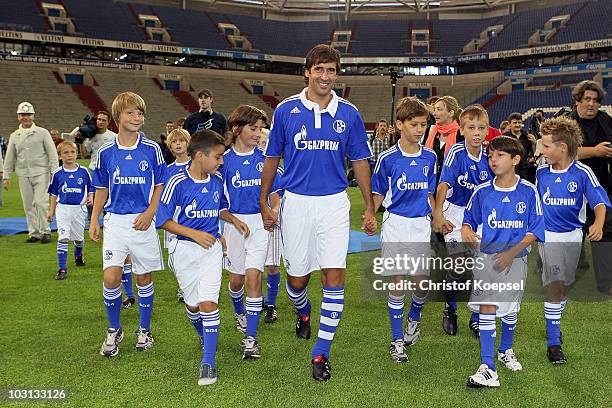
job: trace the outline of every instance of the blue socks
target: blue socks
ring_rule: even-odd
[[[491,370],[496,371],[494,360],[494,356],[496,335],[496,314],[489,314],[479,313],[479,324],[481,352],[481,363],[487,365]]]
[[[562,315],[564,305],[558,303],[554,303],[544,302],[544,312],[546,323],[546,327],[547,347],[556,346],[560,346],[560,323]]]
[[[321,307],[321,313],[319,330],[317,340],[313,349],[312,354],[313,359],[317,356],[322,355],[329,358],[330,354],[331,345],[341,317],[344,306],[344,287],[327,287],[323,286],[323,295]]]
[[[119,329],[121,327],[120,320],[120,314],[122,305],[121,298],[121,290],[120,286],[113,288],[109,289],[103,286],[103,294],[104,302],[106,309],[107,317],[109,325],[109,328]]]
[[[81,258],[83,254],[84,242],[85,241],[75,241],[74,246],[74,257],[77,258]]]
[[[257,335],[259,320],[260,313],[262,309],[263,297],[259,296],[261,297],[256,298],[246,297],[246,316],[247,324],[246,331],[245,335],[255,338]]]
[[[234,313],[239,314],[245,314],[245,308],[243,303],[244,293],[244,285],[239,291],[235,292],[230,288],[229,287],[229,292],[232,299],[234,309]]]
[[[472,314],[470,318],[470,321],[477,321],[478,323],[479,319],[479,313],[477,312],[472,312]]]
[[[265,303],[268,305],[276,306],[276,303],[279,290],[280,282],[280,272],[275,274],[270,274],[268,271],[267,278],[267,298]]]
[[[288,296],[292,302],[299,315],[310,315],[311,305],[307,293],[307,288],[302,289],[301,291],[297,291],[292,288],[291,287],[288,281],[286,281],[286,288]]]
[[[152,313],[153,309],[154,293],[153,281],[151,283],[143,287],[137,286],[138,290],[138,300],[140,319],[140,327],[148,331],[150,330],[150,326]]]
[[[389,293],[388,298],[388,309],[389,313],[392,336],[392,341],[398,340],[403,338],[403,328],[404,306],[404,295],[400,296],[395,296]]]
[[[67,268],[67,264],[68,242],[62,242],[58,241],[57,244],[58,268],[66,270]]]
[[[513,313],[502,317],[501,327],[502,331],[501,336],[501,340],[498,349],[498,351],[503,353],[512,347],[514,334],[517,322],[517,313]]]
[[[132,264],[125,264],[123,267],[123,272],[121,280],[125,294],[126,298],[135,298],[134,291],[132,285]]]
[[[409,312],[408,317],[414,321],[420,321],[421,319],[421,312],[424,306],[426,299],[426,297],[421,298],[417,297],[413,292],[412,296],[412,300],[411,307]]]
[[[195,329],[198,334],[199,338],[203,336],[203,326],[201,317],[199,312],[191,312],[189,309],[185,308],[187,316],[191,322]]]
[[[215,355],[217,348],[219,332],[220,319],[219,308],[212,312],[200,312],[200,315],[203,327],[203,356],[201,364],[210,364],[212,368],[216,367],[215,359]]]

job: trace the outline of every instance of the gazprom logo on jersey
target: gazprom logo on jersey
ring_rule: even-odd
[[[146,184],[146,177],[142,176],[120,176],[120,169],[118,165],[113,173],[113,183],[116,184],[126,185],[139,184]]]
[[[523,228],[523,220],[497,220],[496,209],[494,208],[489,216],[488,215],[487,222],[488,226],[493,229],[498,228]]]
[[[573,198],[555,198],[551,196],[550,188],[547,188],[546,192],[542,195],[542,200],[545,205],[558,206],[574,206],[576,203],[576,199],[572,197]]]
[[[198,218],[210,218],[218,216],[218,209],[197,210],[197,201],[194,199],[189,205],[185,207],[184,211],[186,217],[191,219]]]
[[[70,188],[68,187],[66,182],[65,181],[62,185],[61,190],[62,193],[81,193],[83,189],[79,188]]]
[[[459,185],[460,185],[470,190],[473,190],[478,186],[468,181],[468,174],[466,171],[464,174],[459,176],[457,180]]]
[[[399,177],[396,183],[396,185],[397,189],[401,191],[410,190],[414,190],[427,189],[428,187],[428,183],[426,182],[420,182],[408,183],[406,174],[403,172],[400,178]]]
[[[232,186],[236,188],[246,187],[259,186],[261,185],[261,179],[257,178],[258,179],[249,179],[241,180],[240,172],[237,170],[234,176],[233,176],[231,180],[232,182]]]
[[[300,132],[296,133],[294,137],[294,143],[297,150],[322,150],[337,151],[339,148],[339,142],[330,140],[307,140],[307,131],[305,126],[303,125]]]

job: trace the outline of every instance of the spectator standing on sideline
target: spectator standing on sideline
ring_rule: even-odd
[[[49,131],[53,141],[56,147],[64,141],[58,129],[57,129],[54,128]]]
[[[521,160],[519,164],[516,168],[516,173],[522,178],[531,182],[535,182],[535,172],[536,168],[534,156],[537,140],[533,134],[529,134],[524,128],[523,119],[521,113],[516,112],[510,114],[508,118],[509,126],[509,130],[503,135],[512,137],[519,140],[525,152],[525,157],[521,157]]]
[[[379,155],[390,147],[389,138],[389,128],[388,124],[386,120],[381,118],[378,123],[375,134],[375,136],[372,140],[371,145],[373,155],[369,160],[371,172],[372,171],[378,159]]]
[[[213,99],[213,92],[205,88],[198,93],[198,102],[201,109],[197,112],[193,113],[185,119],[184,128],[192,135],[196,130],[207,129],[212,130],[221,135],[225,135],[225,132],[228,131],[225,117],[221,114],[213,111],[212,107]]]
[[[30,102],[22,102],[17,109],[17,117],[20,123],[19,128],[11,134],[3,170],[3,186],[7,191],[10,187],[10,178],[13,171],[17,173],[24,208],[27,220],[29,237],[26,242],[30,243],[39,242],[50,243],[50,227],[46,217],[49,210],[49,202],[47,190],[49,184],[51,171],[59,167],[57,152],[50,134],[46,129],[36,126],[34,122],[35,109]]]
[[[117,138],[117,134],[110,130],[108,128],[110,120],[110,114],[105,111],[98,111],[96,119],[96,124],[98,132],[93,138],[85,139],[81,146],[81,154],[83,158],[90,154],[90,162],[88,167],[91,176],[92,175],[95,168],[98,160],[98,152],[102,145]]]
[[[588,80],[580,82],[571,92],[575,103],[575,107],[568,116],[577,122],[583,133],[583,141],[582,146],[578,148],[578,160],[590,167],[602,186],[606,191],[608,196],[612,196],[612,178],[610,174],[610,164],[612,157],[612,118],[604,111],[600,109],[605,92],[599,84],[593,81]],[[593,264],[598,291],[612,295],[612,255],[612,212],[607,210],[603,230],[603,238],[598,242],[591,242]],[[587,206],[586,213],[586,231],[594,223],[595,215],[593,210]]]

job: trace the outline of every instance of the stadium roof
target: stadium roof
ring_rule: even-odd
[[[314,0],[195,0],[212,5],[229,5],[256,8],[277,13],[327,13],[331,12],[342,13],[348,16],[352,14],[395,13],[416,13],[439,12],[468,11],[479,12],[506,7],[513,4],[525,2],[530,0],[334,0],[330,1]]]

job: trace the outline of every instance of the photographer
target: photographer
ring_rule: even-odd
[[[88,129],[85,133],[83,127],[93,128],[93,126],[81,126],[79,132],[79,137],[77,137],[77,143],[81,142],[80,147],[80,152],[83,157],[91,156],[89,167],[90,173],[94,170],[96,166],[98,158],[98,152],[101,146],[105,143],[113,140],[116,138],[117,134],[108,129],[110,118],[110,114],[105,111],[98,111],[96,118],[96,124],[95,129]],[[90,132],[95,130],[95,134],[91,136]]]
[[[612,180],[609,167],[612,157],[612,118],[600,108],[605,92],[599,84],[593,81],[588,80],[580,82],[571,92],[575,103],[575,108],[567,115],[571,118],[576,120],[583,133],[583,139],[582,146],[578,148],[578,160],[590,167],[600,183],[610,196],[612,195]],[[598,242],[591,242],[593,264],[598,290],[612,296],[612,271],[610,267],[612,263],[612,211],[607,211],[603,231],[603,238]],[[590,227],[594,221],[594,212],[587,205],[587,221],[585,227]]]

